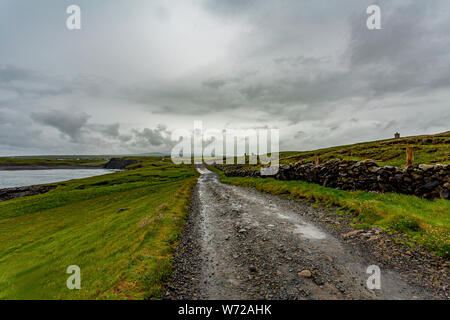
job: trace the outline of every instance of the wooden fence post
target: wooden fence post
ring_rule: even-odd
[[[316,153],[314,156],[314,163],[315,165],[319,165],[320,164],[320,160],[318,155]]]
[[[413,165],[414,159],[413,147],[407,147],[406,150],[406,164],[408,167]]]

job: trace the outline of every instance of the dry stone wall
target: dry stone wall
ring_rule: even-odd
[[[323,186],[345,190],[359,190],[379,192],[393,192],[414,195],[430,199],[439,198],[446,199],[450,199],[450,165],[443,165],[437,164],[432,166],[426,165],[415,165],[403,169],[391,166],[378,166],[373,160],[367,160],[362,162],[339,160],[331,160],[323,164],[317,165],[311,163],[303,164],[281,165],[278,174],[271,177],[281,180],[301,180],[322,185]],[[261,177],[259,170],[254,170],[244,166],[221,167],[226,176],[242,177],[246,176],[255,177]]]

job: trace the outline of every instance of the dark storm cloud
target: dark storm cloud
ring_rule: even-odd
[[[446,19],[436,19],[435,15],[446,7],[445,2],[415,2],[405,1],[403,5],[383,10],[383,31],[370,31],[365,26],[367,17],[364,5],[358,6],[362,9],[356,14],[348,14],[349,28],[349,40],[342,55],[335,61],[326,56],[284,56],[262,61],[260,65],[261,71],[254,76],[243,78],[231,84],[226,81],[230,74],[204,80],[201,86],[192,85],[192,79],[180,79],[177,83],[168,84],[161,90],[138,89],[135,93],[141,103],[151,106],[152,110],[164,113],[198,114],[240,109],[265,111],[268,115],[295,122],[319,118],[333,110],[339,102],[344,104],[354,100],[364,103],[377,99],[409,93],[411,98],[425,90],[428,95],[435,89],[449,88],[450,82],[450,49],[450,21]],[[252,15],[251,11],[245,9],[252,6],[260,8],[268,4],[253,3],[209,1],[206,6],[217,14],[227,14],[231,13]],[[289,42],[295,39],[285,38],[289,35],[279,33],[280,39],[269,38],[276,33],[267,35],[265,47],[278,44],[281,40]],[[264,25],[280,31],[285,25],[280,25],[279,17],[275,15],[274,19]],[[293,11],[297,11],[301,6],[288,1],[293,7]],[[260,9],[255,15],[263,15]],[[250,65],[254,68],[255,58]],[[215,89],[209,92],[205,87]],[[247,68],[244,60],[242,68]],[[363,105],[355,106],[364,109]]]
[[[67,110],[65,112],[53,110],[44,113],[32,113],[31,118],[36,122],[53,128],[59,131],[62,136],[69,138],[70,143],[82,143],[91,146],[97,145],[106,146],[110,146],[115,143],[128,150],[145,150],[150,147],[161,147],[166,153],[174,143],[170,138],[171,134],[165,125],[160,124],[155,129],[147,128],[140,130],[134,129],[131,134],[120,134],[120,123],[108,125],[103,124],[89,123],[91,116],[85,113],[78,113]]]
[[[85,127],[90,117],[87,113],[79,113],[79,114],[68,111],[51,110],[51,111],[43,113],[32,113],[31,118],[35,121],[42,124],[50,126],[58,130],[62,134],[67,136],[73,141],[77,141],[81,138],[82,131]]]
[[[351,69],[366,72],[367,89],[376,95],[383,95],[389,93],[399,93],[415,89],[432,90],[436,88],[444,88],[449,86],[450,67],[450,20],[440,17],[437,7],[446,10],[444,5],[423,1],[419,2],[415,1],[399,7],[385,15],[382,32],[373,32],[360,27],[364,17],[359,17],[351,21],[351,39],[348,53]]]

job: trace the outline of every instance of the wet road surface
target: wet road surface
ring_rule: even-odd
[[[378,264],[364,253],[346,244],[307,219],[307,215],[319,210],[309,205],[298,203],[245,188],[220,183],[217,175],[205,168],[198,168],[201,174],[194,194],[191,213],[175,256],[174,273],[167,287],[166,298],[173,299],[403,299],[434,298],[421,288],[407,284],[403,276],[394,271],[381,270],[381,290],[368,290],[366,282],[370,275],[366,273],[368,266]]]

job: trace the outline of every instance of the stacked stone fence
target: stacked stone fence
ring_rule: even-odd
[[[277,174],[270,177],[280,180],[301,180],[322,185],[322,186],[351,191],[359,190],[385,193],[391,192],[414,195],[430,199],[440,198],[445,199],[450,199],[450,165],[415,165],[407,167],[404,169],[392,166],[379,166],[372,160],[367,160],[362,162],[341,160],[331,160],[323,164],[303,164],[281,165]],[[216,167],[224,171],[225,175],[229,177],[261,177],[259,170],[255,170],[245,166],[236,165]]]

